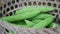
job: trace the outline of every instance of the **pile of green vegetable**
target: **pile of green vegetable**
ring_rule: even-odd
[[[3,17],[2,20],[5,21],[10,22],[8,23],[15,24],[17,26],[30,28],[47,28],[45,27],[53,28],[57,27],[57,29],[60,25],[59,25],[54,22],[55,16],[54,16],[50,14],[48,14],[48,13],[53,11],[55,8],[48,6],[28,6],[21,9],[17,10],[16,11],[15,15],[10,16],[6,17]]]

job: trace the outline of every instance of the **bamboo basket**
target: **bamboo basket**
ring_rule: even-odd
[[[14,15],[17,9],[20,9],[26,6],[34,6],[32,5],[38,6],[42,5],[55,7],[57,9],[53,12],[49,14],[51,14],[55,16],[56,17],[55,22],[58,22],[56,23],[60,22],[60,0],[0,0],[0,18],[9,16]],[[51,29],[47,28],[41,29],[37,29],[25,28],[20,27],[12,26],[12,24],[8,24],[7,22],[0,20],[0,25],[1,27],[0,28],[1,34],[12,34],[12,32],[15,32],[15,34],[60,34],[60,29],[53,28]],[[1,30],[2,30],[2,31],[1,32]]]

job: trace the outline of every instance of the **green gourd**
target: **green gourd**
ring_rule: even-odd
[[[16,15],[4,17],[1,19],[9,22],[11,22],[21,20],[22,20],[34,17],[40,13],[40,11],[38,11],[34,10],[34,11],[26,13],[24,13]]]
[[[40,14],[33,18],[34,19],[45,19],[50,17],[54,17],[54,18],[56,17],[49,14]]]
[[[54,17],[50,17],[40,22],[33,26],[31,27],[34,28],[44,28],[50,24],[51,24],[54,19]]]
[[[20,14],[33,11],[33,8],[29,6],[27,7],[25,7],[21,9],[16,10],[16,13],[14,14]],[[32,9],[31,10],[31,8],[32,8]],[[34,9],[35,9],[35,8],[34,7]]]
[[[49,12],[54,10],[55,8],[48,6],[29,6],[25,7],[20,10],[20,9],[15,11],[17,12],[14,14],[19,14],[23,13],[32,12],[34,10],[44,12]]]

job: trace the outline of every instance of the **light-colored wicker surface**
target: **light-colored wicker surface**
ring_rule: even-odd
[[[43,29],[33,29],[33,28],[21,28],[20,26],[18,29],[17,27],[13,27],[12,25],[9,26],[9,24],[8,23],[4,23],[4,22],[0,21],[0,24],[1,26],[4,27],[4,30],[2,30],[2,29],[0,30],[2,34],[2,32],[8,33],[8,32],[4,31],[6,28],[7,30],[12,30],[10,31],[10,34],[13,30],[16,34],[60,34],[60,28],[59,29],[58,28],[43,28]],[[3,23],[4,23],[4,24]],[[2,31],[1,30],[2,30]]]

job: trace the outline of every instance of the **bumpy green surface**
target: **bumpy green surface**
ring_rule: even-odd
[[[49,17],[51,18],[48,18],[40,22],[33,26],[31,27],[34,28],[44,28],[51,23],[53,23],[51,22],[55,19],[53,17]]]
[[[33,18],[34,19],[45,19],[51,17],[55,17],[49,14],[39,14],[39,15]]]
[[[30,6],[26,7],[21,9],[22,10],[18,10],[17,9],[16,14],[26,13],[24,12],[28,13],[26,12],[32,12],[34,10],[44,12],[49,12],[53,10],[54,10],[54,8],[49,6]]]
[[[36,24],[44,20],[32,20],[32,22]]]

